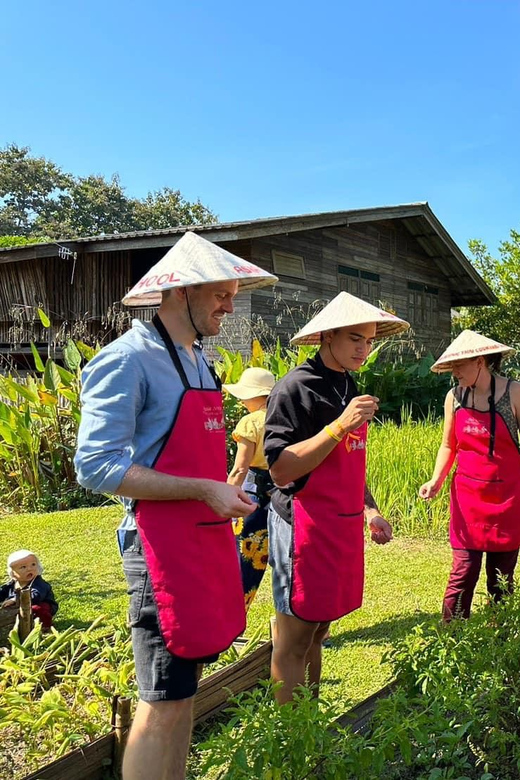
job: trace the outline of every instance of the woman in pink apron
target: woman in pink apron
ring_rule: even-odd
[[[285,684],[276,692],[279,703],[290,701],[295,686],[305,684],[306,676],[317,694],[321,671],[321,644],[331,622],[359,608],[362,602],[364,575],[364,523],[366,518],[374,541],[383,544],[391,540],[391,527],[381,516],[365,484],[365,466],[367,423],[377,410],[377,399],[367,395],[359,396],[350,372],[359,369],[369,353],[374,338],[399,332],[408,327],[407,323],[343,291],[292,339],[292,343],[321,344],[317,354],[290,372],[278,382],[268,399],[264,449],[276,489],[272,491],[269,518],[269,560],[272,568],[276,621],[272,662],[272,678]]]
[[[436,496],[455,461],[456,467],[451,486],[450,519],[450,541],[453,551],[453,564],[443,602],[443,620],[448,621],[454,616],[469,617],[474,592],[479,576],[484,551],[486,555],[487,590],[491,598],[499,600],[504,589],[499,580],[503,578],[511,589],[520,545],[520,455],[518,438],[520,414],[520,384],[499,375],[502,356],[514,353],[513,349],[467,329],[461,333],[431,368],[436,372],[451,371],[459,385],[446,396],[443,441],[439,450],[432,478],[420,488],[419,495],[426,500]]]

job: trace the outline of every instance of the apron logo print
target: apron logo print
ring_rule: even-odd
[[[489,435],[489,432],[485,426],[481,425],[472,425],[468,424],[463,427],[463,432],[476,435]]]
[[[222,417],[220,420],[215,417],[214,418],[210,418],[204,422],[204,428],[208,431],[222,430],[226,426]]]
[[[349,432],[345,438],[345,447],[348,452],[355,450],[365,450],[365,442],[360,440],[360,436]]]

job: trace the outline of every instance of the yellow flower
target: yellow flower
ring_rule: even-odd
[[[238,517],[240,518],[236,518],[233,524],[233,529],[235,536],[239,536],[242,533],[244,525],[244,518],[242,517]]]
[[[249,560],[254,568],[258,570],[263,570],[267,567],[268,553],[268,547],[267,530],[263,529],[253,534],[242,540],[240,547],[242,556],[247,560]]]
[[[241,545],[241,553],[243,557],[251,561],[255,553],[255,545],[254,540],[251,536],[247,538],[242,540]]]
[[[267,530],[258,531],[255,537],[256,547],[252,559],[252,565],[255,570],[265,570],[268,562],[268,547]]]

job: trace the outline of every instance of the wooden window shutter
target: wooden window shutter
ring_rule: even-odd
[[[303,279],[307,278],[306,277],[304,257],[276,250],[272,250],[272,256],[274,273],[279,276],[286,276]]]

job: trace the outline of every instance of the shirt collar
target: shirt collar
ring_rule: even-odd
[[[350,375],[348,371],[336,371],[326,366],[321,356],[318,351],[313,358],[309,359],[309,361],[319,375],[328,380],[337,383],[340,378],[345,379],[350,379]]]

